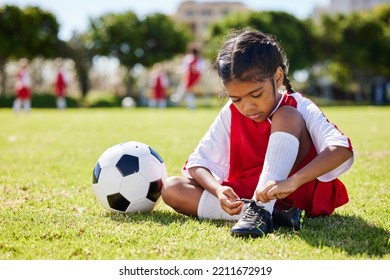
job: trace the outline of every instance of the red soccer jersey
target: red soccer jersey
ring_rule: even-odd
[[[56,82],[55,86],[56,94],[59,97],[63,97],[65,94],[66,84],[64,76],[62,72],[58,70]]]
[[[24,71],[19,71],[17,75],[17,84],[16,89],[17,93],[17,97],[21,99],[30,99],[31,97],[31,92],[30,85],[31,81],[28,73]]]
[[[154,98],[159,100],[160,99],[164,99],[165,97],[164,89],[161,76],[160,75],[156,77],[154,87]]]
[[[206,166],[221,183],[232,187],[239,197],[246,198],[252,198],[258,182],[263,166],[271,130],[272,113],[268,120],[258,123],[242,115],[231,102],[225,106],[197,147],[191,155],[183,169],[183,174],[189,176],[186,169],[195,166]],[[306,211],[310,216],[329,215],[338,207],[348,202],[348,197],[346,189],[342,182],[335,177],[346,171],[352,165],[353,159],[334,170],[314,180],[303,185],[296,191],[286,198],[277,202],[298,207]],[[291,172],[290,176],[305,166],[322,150],[329,145],[343,146],[352,149],[349,139],[340,132],[337,127],[330,123],[318,108],[310,100],[306,99],[296,92],[295,94],[284,94],[274,111],[282,106],[291,106],[297,109],[305,119],[308,130],[313,140],[310,150],[299,167]]]
[[[199,58],[195,56],[192,56],[190,62],[189,60],[187,74],[185,84],[186,88],[188,89],[195,85],[200,79],[201,75],[198,64],[199,63]]]

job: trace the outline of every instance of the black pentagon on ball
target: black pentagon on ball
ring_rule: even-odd
[[[149,149],[152,155],[155,157],[162,163],[164,162],[162,158],[154,149],[149,146]]]
[[[130,204],[130,203],[124,196],[119,193],[113,193],[115,194],[108,195],[107,198],[109,206],[113,209],[120,211],[125,212],[128,207]]]
[[[125,154],[125,155],[122,156],[117,163],[116,166],[119,171],[124,177],[139,172],[139,158],[135,156]]]
[[[162,184],[162,180],[160,178],[159,180],[151,182],[149,186],[148,195],[147,193],[147,198],[152,201],[155,202],[158,200],[161,195]]]
[[[93,174],[92,183],[94,184],[98,182],[101,171],[101,168],[99,163],[96,163],[96,164],[93,170]]]

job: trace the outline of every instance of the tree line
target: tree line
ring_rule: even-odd
[[[378,77],[388,81],[390,76],[390,4],[384,4],[371,10],[348,14],[324,15],[318,19],[299,19],[289,13],[272,11],[255,11],[229,15],[221,20],[210,25],[205,38],[203,53],[209,60],[213,60],[227,32],[232,29],[251,27],[276,35],[284,47],[290,62],[290,73],[300,70],[308,70],[310,82],[326,77],[331,84],[354,96],[355,100],[362,101],[367,99],[367,89]],[[126,77],[127,91],[131,90],[132,79],[131,70],[138,64],[149,67],[158,62],[168,60],[184,52],[193,38],[187,26],[177,23],[169,16],[158,13],[148,15],[141,19],[132,10],[121,13],[108,13],[90,19],[88,29],[83,33],[75,33],[69,41],[63,41],[58,38],[59,25],[55,15],[38,7],[27,7],[23,9],[10,5],[0,6],[0,63],[1,93],[4,97],[7,82],[5,67],[9,61],[25,58],[41,57],[51,59],[58,57],[69,58],[74,61],[81,93],[85,97],[89,89],[88,77],[94,56],[114,57],[129,71]]]

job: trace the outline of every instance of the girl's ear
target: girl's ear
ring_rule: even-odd
[[[278,67],[275,72],[274,77],[275,83],[277,88],[279,88],[283,85],[284,77],[284,73],[282,68],[280,67]]]

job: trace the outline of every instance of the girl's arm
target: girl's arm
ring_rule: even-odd
[[[302,185],[319,177],[333,170],[351,158],[353,154],[351,150],[345,147],[339,146],[329,146],[316,156],[313,160],[300,170],[290,177],[284,180],[278,181],[268,181],[265,186],[257,195],[257,199],[263,202],[267,202],[273,199],[283,199],[296,190]]]
[[[352,145],[350,139],[339,130],[336,125],[330,122],[320,109],[311,101],[296,93],[296,97],[298,101],[297,109],[301,114],[304,119],[306,126],[318,155],[331,147],[344,147],[349,149],[353,153]],[[321,181],[330,181],[338,177],[349,169],[353,162],[353,156],[351,159],[344,162],[341,161],[341,164],[335,164],[335,168],[325,173],[323,173],[317,178]]]
[[[340,146],[329,146],[319,154],[308,164],[292,176],[292,180],[297,187],[297,188],[302,185],[319,177],[333,170],[352,157],[353,153],[350,149]]]
[[[242,210],[243,204],[241,201],[235,201],[240,198],[233,190],[232,188],[226,186],[222,186],[214,177],[208,169],[204,167],[191,167],[188,171],[192,178],[202,187],[218,198],[219,201],[223,210],[231,215],[239,214]]]
[[[192,153],[185,164],[182,169],[182,175],[189,178],[192,177],[188,170],[194,167],[204,167],[208,169],[217,181],[222,182],[227,178],[229,170],[230,150],[230,135],[231,119],[230,102],[228,102],[220,112],[213,122]]]

